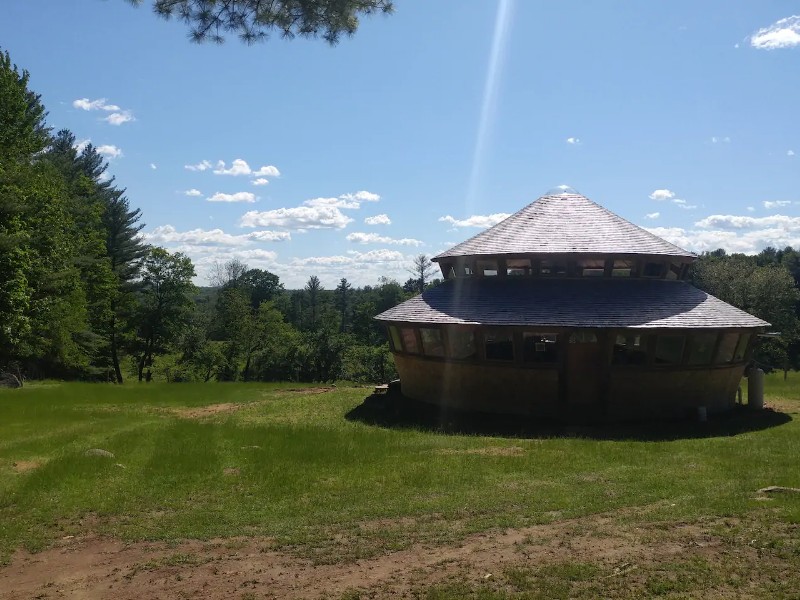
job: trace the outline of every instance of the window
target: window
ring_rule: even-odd
[[[420,328],[420,333],[423,353],[427,356],[444,357],[444,345],[442,339],[442,335],[440,329],[426,328]]]
[[[724,333],[722,336],[714,362],[716,364],[723,364],[730,363],[733,359],[739,337],[738,333]]]
[[[403,349],[400,336],[397,327],[393,326],[389,326],[389,330],[392,347],[395,351],[402,352]]]
[[[605,260],[601,258],[590,258],[588,259],[582,259],[577,262],[577,274],[584,277],[603,277],[605,272]]]
[[[489,330],[485,335],[485,353],[488,360],[514,361],[514,352],[513,335],[510,333],[493,331]]]
[[[415,354],[419,353],[415,331],[413,328],[401,328],[400,331],[402,339],[405,352]]]
[[[557,334],[547,334],[523,332],[523,360],[527,363],[553,363],[557,362]]]
[[[642,275],[643,277],[658,278],[663,277],[665,270],[665,264],[658,262],[649,262],[644,264],[644,269]]]
[[[633,265],[633,261],[627,260],[614,260],[613,264],[612,273],[612,277],[630,277],[632,274]]]
[[[476,271],[480,274],[484,276],[498,276],[498,264],[496,260],[478,260],[476,264]]]
[[[699,334],[692,336],[690,343],[690,348],[688,360],[688,365],[701,365],[710,364],[717,338],[717,334]]]
[[[569,344],[584,343],[597,343],[597,337],[595,333],[590,331],[576,331],[570,335],[569,340]]]
[[[447,354],[450,358],[459,359],[467,359],[476,357],[477,352],[476,350],[474,332],[470,330],[458,328],[449,328],[447,332],[448,350]]]
[[[676,365],[681,363],[683,351],[685,343],[685,337],[676,335],[659,335],[657,341],[655,355],[655,363],[661,365],[674,364]]]
[[[507,259],[507,274],[510,276],[520,276],[529,275],[531,271],[531,263],[530,259]]]
[[[746,353],[751,334],[742,334],[736,347],[734,355],[734,361],[740,361],[744,360]]]
[[[666,275],[666,279],[671,280],[675,280],[680,279],[682,269],[682,265],[674,263],[670,263]]]
[[[539,271],[542,276],[564,276],[566,273],[566,264],[548,260],[542,260]]]
[[[620,334],[616,336],[613,352],[612,364],[619,365],[643,365],[647,363],[647,337],[638,334],[624,335]]]

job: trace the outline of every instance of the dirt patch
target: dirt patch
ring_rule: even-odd
[[[40,467],[42,463],[38,461],[19,460],[12,463],[12,467],[16,473],[24,473],[35,469]]]
[[[168,412],[180,417],[190,419],[201,419],[214,416],[223,413],[230,413],[238,410],[245,405],[233,403],[221,403],[201,407],[180,409],[172,409]]]
[[[731,545],[731,540],[718,535],[717,530],[726,523],[714,523],[626,525],[615,515],[601,515],[518,529],[474,535],[455,545],[421,545],[371,558],[323,566],[273,549],[273,541],[266,538],[242,538],[205,541],[188,541],[178,544],[122,542],[94,537],[62,540],[56,547],[34,555],[21,551],[15,554],[10,565],[0,570],[0,598],[115,598],[124,599],[193,597],[214,598],[337,598],[356,589],[367,597],[416,597],[423,587],[456,581],[480,586],[491,580],[501,587],[509,584],[502,577],[511,570],[554,569],[563,564],[590,563],[596,568],[595,581],[620,581],[626,586],[642,586],[656,565],[695,560],[715,566],[730,561],[732,556],[746,568],[758,572],[769,558],[744,533],[742,543]],[[722,597],[725,591],[691,596]],[[783,567],[788,572],[794,565],[786,562]]]
[[[299,394],[319,394],[326,393],[332,391],[337,388],[331,387],[313,387],[309,388],[292,388],[283,390],[284,393]]]

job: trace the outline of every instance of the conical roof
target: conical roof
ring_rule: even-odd
[[[562,254],[572,253],[627,255],[659,255],[694,259],[695,255],[639,227],[576,192],[545,195],[494,226],[434,257],[435,261],[450,257],[458,257],[482,255]]]

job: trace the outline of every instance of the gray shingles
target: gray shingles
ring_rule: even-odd
[[[461,256],[544,253],[581,253],[658,255],[694,258],[695,255],[664,240],[631,223],[581,195],[573,194],[560,194],[543,196],[495,226],[436,256],[433,260]]]
[[[377,316],[377,320],[425,323],[436,323],[563,327],[678,328],[763,328],[769,324],[684,282],[654,280],[536,279],[511,277],[450,280]]]

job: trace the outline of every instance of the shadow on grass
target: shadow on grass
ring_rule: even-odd
[[[617,422],[572,423],[553,419],[471,412],[419,402],[404,396],[398,391],[390,389],[387,394],[370,396],[344,416],[349,420],[392,429],[412,429],[450,434],[494,436],[524,438],[584,438],[602,440],[666,441],[671,440],[731,436],[775,427],[793,421],[788,414],[768,409],[756,411],[742,405],[725,414],[710,416],[707,422],[692,420]]]

